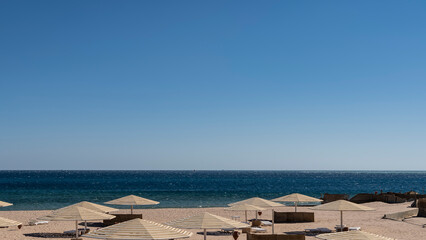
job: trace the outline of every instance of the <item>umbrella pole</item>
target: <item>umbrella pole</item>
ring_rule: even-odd
[[[207,232],[205,228],[204,231],[204,240],[206,240]]]
[[[76,239],[78,239],[78,221],[76,220],[75,224],[76,222]]]
[[[248,222],[247,214],[247,210],[245,210],[245,222]]]
[[[272,234],[274,234],[274,222],[275,224],[274,219],[274,209],[272,209]]]
[[[131,215],[133,215],[133,205],[131,205]]]
[[[87,232],[87,221],[85,221],[85,232]]]
[[[297,202],[295,202],[295,212],[297,212]]]
[[[342,232],[343,230],[343,211],[339,211],[341,212],[341,225],[340,226]]]

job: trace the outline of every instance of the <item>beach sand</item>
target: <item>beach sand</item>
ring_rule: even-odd
[[[404,222],[382,219],[384,214],[407,210],[409,203],[395,204],[388,204],[380,202],[365,203],[364,205],[378,209],[376,211],[364,212],[344,212],[344,224],[351,226],[359,226],[364,231],[384,236],[401,240],[414,240],[421,239],[426,240],[426,229],[421,226],[426,223],[426,218],[416,218],[410,219]],[[201,212],[206,212],[230,218],[233,216],[240,216],[244,221],[244,212],[234,211],[225,211],[224,208],[167,208],[165,209],[136,209],[134,213],[142,213],[145,219],[161,223],[168,222],[177,219],[194,215]],[[63,233],[63,231],[75,229],[75,222],[50,222],[49,224],[36,226],[24,226],[20,229],[13,227],[0,229],[0,239],[21,240],[26,239],[30,240],[53,239],[68,239],[59,237],[46,238],[36,237],[41,233]],[[307,228],[311,228],[324,227],[333,229],[335,225],[340,223],[340,212],[319,211],[315,211],[315,222],[311,223],[279,224],[275,224],[275,232],[279,233],[297,231],[302,231]],[[0,211],[0,217],[3,217],[19,221],[25,224],[31,219],[43,216],[51,211]],[[216,240],[233,239],[229,234],[225,236],[208,236],[208,239]],[[261,219],[271,219],[271,210],[263,211]],[[203,239],[202,235],[196,233],[202,230],[188,230],[195,233],[190,239]],[[275,209],[278,211],[294,211],[294,207],[283,207]],[[298,211],[312,211],[305,207],[299,207]],[[248,213],[249,218],[254,218],[254,211]],[[247,235],[241,234],[239,239],[245,240]],[[265,227],[270,234],[272,227]],[[305,239],[317,239],[314,237],[310,236]],[[128,213],[129,211],[121,210],[118,212]],[[98,227],[89,227],[93,230]]]

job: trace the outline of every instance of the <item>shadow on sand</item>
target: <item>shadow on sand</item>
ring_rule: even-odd
[[[32,237],[45,238],[71,238],[76,236],[74,234],[58,233],[26,233],[28,234],[24,234],[24,236]]]

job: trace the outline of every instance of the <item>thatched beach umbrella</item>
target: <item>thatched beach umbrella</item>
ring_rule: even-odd
[[[271,208],[272,210],[272,233],[274,233],[274,207],[282,207],[285,205],[257,197],[252,197],[254,198],[251,198],[237,202],[229,204],[227,205],[232,206],[242,204],[248,204],[264,208]],[[256,219],[257,217],[257,210],[256,212]]]
[[[184,230],[175,228],[154,222],[141,219],[134,219],[125,222],[119,223],[114,225],[99,229],[93,232],[84,235],[84,237],[102,239],[106,239],[139,240],[158,240],[175,239],[188,238],[193,234]]]
[[[238,222],[230,219],[204,212],[200,214],[186,218],[180,219],[166,224],[174,227],[188,229],[204,229],[204,240],[206,240],[207,229],[218,229],[227,228],[231,229],[240,228],[245,228],[250,226],[244,223]]]
[[[77,206],[86,208],[92,210],[104,213],[109,213],[114,211],[118,211],[118,209],[105,206],[98,204],[92,203],[87,201],[84,201],[80,202],[69,206]]]
[[[273,199],[270,201],[279,202],[293,202],[295,206],[295,212],[297,212],[297,207],[298,203],[318,202],[322,202],[323,200],[316,198],[297,193],[293,193],[293,194],[288,195]]]
[[[0,207],[5,207],[14,205],[12,203],[4,202],[5,201],[0,201]]]
[[[247,223],[247,211],[249,211],[253,210],[257,212],[258,211],[262,211],[266,209],[258,206],[247,204],[236,204],[238,205],[233,205],[227,208],[225,208],[225,210],[234,211],[245,211],[245,220]]]
[[[5,218],[0,217],[0,227],[3,228],[3,227],[18,226],[20,228],[22,225],[22,223],[12,220]]]
[[[107,203],[105,204],[118,205],[130,205],[131,207],[131,214],[133,214],[133,206],[136,205],[154,205],[159,204],[159,202],[148,199],[133,195],[128,195],[130,196],[127,196],[113,200],[104,203]]]
[[[370,211],[375,210],[375,209],[358,204],[354,203],[344,200],[338,200],[332,202],[310,208],[310,209],[314,210],[329,211],[340,211],[341,215],[341,221],[340,228],[343,229],[343,211]]]
[[[284,205],[272,201],[257,197],[253,197],[248,199],[232,203],[228,204],[230,206],[241,204],[248,204],[260,207],[267,208],[276,207],[280,207],[284,206]]]
[[[59,209],[46,216],[38,218],[38,219],[42,220],[53,221],[75,221],[76,225],[76,239],[78,239],[78,222],[81,221],[91,221],[98,220],[111,219],[115,218],[115,216],[88,209],[83,207],[75,206],[69,206],[71,207],[67,207]]]
[[[84,201],[68,206],[69,207],[75,206],[82,207],[95,211],[105,213],[113,212],[114,211],[118,211],[118,209],[113,208],[105,206],[98,204],[93,203],[85,201]],[[86,231],[87,229],[87,221],[84,221],[85,229]]]
[[[316,238],[317,238],[325,240],[373,240],[394,240],[393,238],[389,238],[370,233],[369,233],[362,231],[345,231],[347,232],[330,233],[317,235]]]

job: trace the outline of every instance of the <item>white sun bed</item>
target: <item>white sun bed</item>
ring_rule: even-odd
[[[261,224],[265,226],[272,226],[272,222],[268,221],[261,221]]]
[[[28,223],[29,226],[33,226],[40,225],[48,224],[50,222],[48,221],[44,221],[34,220],[30,220]]]
[[[265,233],[266,231],[266,229],[258,227],[252,227],[251,230],[255,233]]]
[[[360,231],[361,229],[361,227],[349,227],[348,230],[351,231]]]

